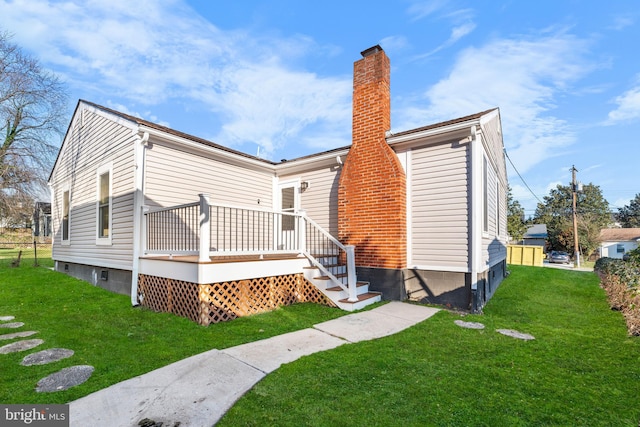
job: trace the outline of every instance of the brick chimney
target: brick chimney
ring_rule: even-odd
[[[352,145],[341,172],[339,182],[338,227],[340,241],[356,246],[356,266],[361,267],[400,269],[406,267],[406,176],[397,156],[386,142],[385,134],[390,128],[390,62],[382,48],[378,45],[361,52],[363,58],[354,63]]]

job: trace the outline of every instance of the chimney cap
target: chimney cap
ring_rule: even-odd
[[[376,45],[365,50],[361,52],[362,57],[366,57],[379,52],[383,50],[379,44]]]

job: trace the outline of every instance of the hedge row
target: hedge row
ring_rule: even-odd
[[[595,269],[599,274],[601,278],[601,284],[608,296],[609,303],[612,309],[621,311],[625,318],[628,330],[631,335],[640,336],[640,262],[634,259],[627,261],[623,261],[619,259],[605,258],[601,258],[596,262]]]

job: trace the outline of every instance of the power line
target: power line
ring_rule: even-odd
[[[503,150],[506,157],[509,161],[512,166],[523,183],[533,196],[537,199],[539,203],[543,204],[543,203],[538,197],[531,189],[519,172],[513,163],[508,154],[505,147]]]

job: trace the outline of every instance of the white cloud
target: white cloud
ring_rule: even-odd
[[[426,58],[436,53],[453,45],[461,39],[475,30],[476,25],[473,21],[474,13],[473,9],[453,9],[447,1],[441,0],[433,0],[428,2],[414,3],[409,9],[409,13],[414,15],[414,21],[439,12],[437,19],[443,19],[451,23],[452,27],[448,39],[428,52],[414,56],[413,60],[418,60]]]
[[[414,2],[408,9],[407,12],[411,16],[413,21],[419,20],[433,14],[441,9],[446,6],[447,2],[446,0],[429,0],[425,1]]]
[[[438,52],[455,44],[459,40],[465,36],[471,33],[476,27],[475,23],[470,22],[451,28],[451,33],[448,39],[443,43],[432,50],[426,53],[415,56],[412,60],[418,60],[426,58]]]
[[[609,205],[613,209],[617,209],[615,210],[622,208],[631,204],[632,200],[634,200],[635,196],[630,196],[626,198],[625,197],[619,198],[614,201],[615,202]]]
[[[405,36],[390,36],[383,38],[380,42],[380,44],[386,52],[391,52],[401,50],[407,47],[409,43]]]
[[[108,100],[105,106],[114,110],[128,115],[146,120],[167,127],[171,127],[170,123],[162,120],[155,115],[150,111],[142,113],[135,111],[130,110],[128,106],[115,102]]]
[[[180,0],[143,0],[132,3],[128,0],[73,2],[61,2],[42,0],[0,0],[0,25],[16,35],[15,42],[35,54],[45,66],[55,68],[79,93],[101,93],[103,98],[117,99],[121,107],[129,102],[145,105],[145,110],[167,101],[176,107],[201,102],[198,108],[218,113],[226,119],[223,129],[212,129],[210,134],[218,133],[218,143],[237,145],[248,142],[260,144],[262,155],[268,157],[289,138],[298,136],[303,128],[310,129],[311,135],[323,132],[340,135],[348,142],[350,129],[349,115],[351,88],[351,78],[324,78],[308,72],[294,70],[282,63],[294,64],[296,59],[320,52],[335,54],[335,46],[317,47],[308,37],[300,36],[283,39],[261,37],[241,31],[223,31],[206,21]]]
[[[616,109],[609,112],[607,121],[604,123],[607,125],[611,125],[634,120],[640,119],[640,84],[619,96],[613,101],[618,105]]]
[[[537,38],[497,39],[482,46],[467,48],[460,53],[449,75],[426,91],[425,98],[427,106],[420,108],[414,106],[402,110],[398,117],[403,120],[402,130],[430,123],[462,116],[496,107],[500,108],[506,149],[519,171],[523,173],[547,158],[561,154],[562,149],[575,141],[575,134],[566,122],[553,116],[551,112],[555,107],[556,98],[566,90],[570,84],[588,72],[591,67],[583,58],[588,43],[568,34],[561,33]]]
[[[471,33],[476,27],[476,26],[473,22],[470,22],[454,27],[451,32],[451,35],[447,43],[452,44],[456,42],[463,37]]]
[[[614,30],[620,31],[635,24],[635,18],[625,15],[617,15],[613,17],[613,23],[608,27]]]

